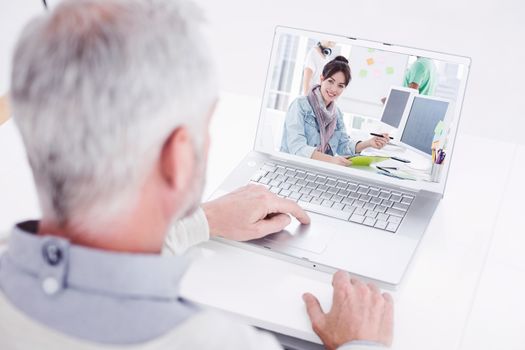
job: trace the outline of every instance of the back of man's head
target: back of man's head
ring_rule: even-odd
[[[96,219],[100,222],[114,213],[124,209],[135,197],[147,170],[152,166],[165,140],[175,128],[181,125],[188,126],[199,144],[204,135],[205,118],[216,96],[216,88],[212,66],[198,27],[200,20],[199,12],[187,1],[169,0],[72,0],[64,2],[52,11],[33,20],[24,30],[14,53],[11,93],[15,121],[20,129],[34,176],[44,217],[57,223],[82,226],[85,222]]]

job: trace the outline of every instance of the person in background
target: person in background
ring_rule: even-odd
[[[335,42],[331,41],[320,41],[314,46],[310,49],[306,57],[303,73],[303,94],[307,95],[314,85],[318,85],[320,81],[320,76],[322,72],[324,66],[329,60],[332,54],[332,50],[335,46]]]
[[[321,83],[313,87],[307,96],[302,96],[293,101],[286,114],[280,151],[292,154],[345,166],[349,166],[351,162],[348,157],[356,155],[369,146],[380,150],[389,142],[388,134],[384,134],[383,137],[373,137],[364,141],[358,141],[351,139],[347,133],[343,120],[343,114],[337,106],[336,101],[351,81],[351,71],[347,59],[342,56],[338,56],[324,66],[320,79]]]
[[[295,202],[279,198],[260,186],[248,186],[200,206],[209,142],[208,129],[218,95],[211,55],[203,40],[199,25],[200,13],[191,2],[167,0],[64,0],[51,11],[34,19],[23,31],[14,53],[10,93],[14,118],[22,137],[33,174],[42,213],[41,219],[19,223],[12,230],[7,248],[0,257],[0,320],[0,341],[3,349],[175,349],[279,349],[280,345],[273,336],[183,300],[178,293],[188,260],[182,253],[188,247],[216,235],[239,240],[253,239],[280,230],[290,222],[290,214],[304,224],[309,224],[309,217]],[[391,296],[342,272],[333,276],[334,295],[331,310],[325,314],[313,294],[305,293],[303,297],[313,328],[328,349],[371,349],[389,345],[392,341],[393,305]],[[163,250],[180,255],[162,255]]]
[[[436,83],[437,77],[436,68],[434,63],[432,59],[421,57],[417,57],[416,61],[408,68],[405,74],[404,81],[404,86],[407,87],[418,90],[420,95],[433,95]]]

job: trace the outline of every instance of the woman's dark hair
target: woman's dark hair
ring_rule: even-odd
[[[349,61],[345,57],[341,56],[337,56],[332,60],[325,65],[322,72],[323,77],[326,79],[330,77],[339,72],[343,73],[345,77],[345,86],[347,86],[351,80],[351,71],[349,65]]]

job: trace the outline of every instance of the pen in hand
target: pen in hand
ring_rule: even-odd
[[[384,138],[385,136],[381,134],[374,133],[370,133],[370,135],[378,137],[382,137]],[[393,140],[394,138],[390,136],[389,135],[389,139]]]

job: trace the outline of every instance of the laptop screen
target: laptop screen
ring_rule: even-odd
[[[434,135],[434,130],[440,121],[444,121],[448,106],[448,101],[432,99],[433,98],[415,97],[412,103],[400,141],[412,147],[429,155],[432,155],[431,146]]]
[[[470,63],[470,58],[340,36],[282,27],[277,27],[275,34],[255,146],[257,151],[321,166],[325,164],[340,166],[348,173],[393,182],[420,189],[443,192],[449,160],[443,161],[441,176],[431,177],[434,161],[430,155],[432,145],[444,149],[447,158],[451,157]],[[388,134],[389,138],[379,138],[373,135]],[[379,168],[388,169],[389,173]]]

